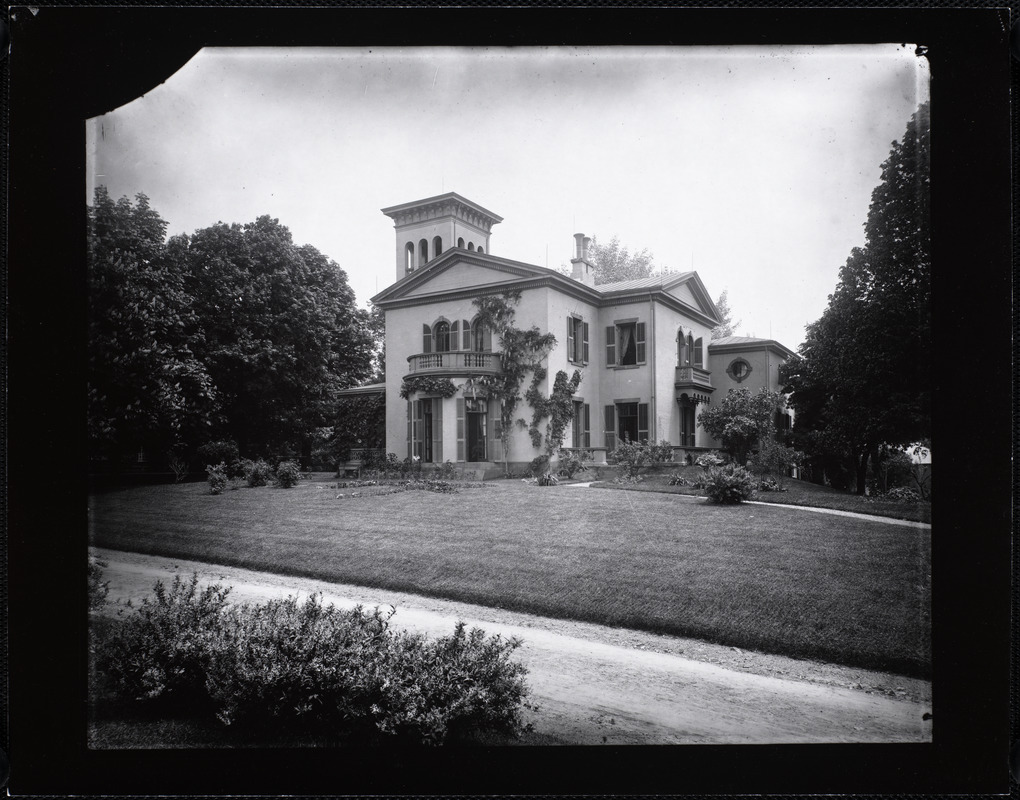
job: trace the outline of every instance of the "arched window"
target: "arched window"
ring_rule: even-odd
[[[432,245],[433,251],[433,258],[438,257],[442,252],[442,241],[441,237],[437,236],[433,239]]]
[[[461,237],[462,238],[458,238],[457,247],[463,249],[465,246],[465,242],[463,238]]]
[[[679,328],[677,335],[677,367],[687,366],[690,362],[690,354],[687,345],[687,339],[685,336],[682,328]]]
[[[428,243],[426,239],[421,239],[418,246],[419,250],[418,255],[418,266],[420,267],[425,265],[429,261],[428,250]]]
[[[439,321],[434,328],[434,348],[436,352],[450,352],[450,324],[445,321]]]
[[[476,318],[473,322],[471,326],[472,335],[471,340],[471,349],[477,352],[487,352],[491,350],[491,339],[488,331],[482,323],[480,318]]]
[[[473,251],[474,249],[474,243],[469,241],[468,248],[469,251]]]
[[[413,242],[408,242],[405,248],[405,274],[412,272],[415,268],[415,246]]]
[[[461,320],[462,341],[459,349],[469,351],[473,349],[473,339],[471,325],[468,320]]]
[[[485,251],[483,249],[480,245],[477,249],[477,252],[482,253]]]
[[[694,354],[693,363],[695,367],[703,368],[704,364],[703,353],[703,338],[697,338],[694,343]]]

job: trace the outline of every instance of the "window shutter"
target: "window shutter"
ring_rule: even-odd
[[[492,346],[491,331],[485,325],[481,326],[482,334],[482,340],[483,344],[482,349],[485,352],[491,352]]]
[[[582,326],[582,332],[583,336],[582,341],[583,345],[582,350],[582,363],[587,364],[589,361],[589,323],[584,322]]]
[[[427,324],[423,326],[423,338],[422,353],[432,353],[432,330]]]
[[[585,403],[583,409],[583,447],[587,448],[591,448],[590,423],[590,404]]]
[[[441,398],[434,398],[432,402],[433,410],[433,461],[439,464],[443,463],[443,412],[444,400]]]
[[[461,324],[462,336],[462,348],[460,349],[467,351],[472,349],[471,340],[471,334],[470,323],[466,320],[462,320]]]
[[[421,458],[422,454],[421,440],[422,420],[421,400],[415,400],[414,404],[412,420],[412,433],[413,455]]]
[[[448,349],[452,351],[458,350],[460,346],[461,338],[460,336],[459,321],[454,320],[452,323],[450,329],[450,345]]]
[[[413,440],[412,435],[412,401],[408,400],[407,405],[407,458],[411,458],[413,454],[412,444]]]
[[[605,431],[604,429],[605,445],[609,453],[616,449],[616,436],[615,405],[607,405],[605,408]]]
[[[462,398],[456,398],[456,411],[457,461],[461,462],[465,462],[465,400]]]
[[[699,367],[703,367],[703,338],[698,338],[694,344],[694,366]]]
[[[493,434],[492,460],[499,461],[503,460],[502,443],[502,424],[500,416],[500,404],[496,399],[490,402],[490,409],[489,414],[491,422]]]
[[[615,346],[615,338],[616,331],[615,326],[608,326],[606,329],[606,361],[608,367],[616,364]]]
[[[575,338],[574,333],[575,323],[573,317],[567,316],[567,358],[568,362],[573,363],[575,360]]]
[[[638,405],[638,441],[643,442],[648,440],[649,432],[648,404],[642,403]]]
[[[635,325],[636,353],[636,363],[644,363],[646,360],[645,333],[645,323],[640,322]]]

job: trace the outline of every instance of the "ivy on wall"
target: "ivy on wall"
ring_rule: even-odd
[[[537,448],[543,446],[543,438],[539,423],[547,417],[550,421],[545,425],[544,454],[549,457],[559,450],[562,444],[567,424],[572,420],[574,415],[573,396],[581,382],[582,377],[580,371],[576,369],[569,379],[565,371],[558,371],[554,380],[553,389],[549,397],[544,397],[539,391],[538,387],[548,374],[544,368],[540,368],[535,371],[532,382],[525,396],[533,411],[529,432],[532,444]]]
[[[458,388],[449,378],[442,378],[425,375],[404,377],[400,392],[401,398],[407,400],[411,395],[416,393],[430,395],[438,395],[445,398],[451,397],[457,392]]]

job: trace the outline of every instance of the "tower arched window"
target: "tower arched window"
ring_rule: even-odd
[[[442,241],[441,237],[437,236],[433,238],[432,244],[432,248],[433,258],[438,257],[443,251],[442,245]]]
[[[463,249],[465,246],[465,242],[463,238],[461,237],[462,238],[458,238],[457,245],[457,247]]]
[[[468,248],[466,248],[470,251],[474,251],[475,247],[473,242],[469,242],[468,244]]]
[[[415,268],[415,246],[413,242],[408,242],[405,248],[405,274],[412,272]]]
[[[424,238],[419,241],[418,248],[418,266],[420,267],[425,265],[429,261],[428,248],[428,241]]]
[[[482,253],[485,251],[483,249],[480,245],[477,249],[477,252]]]
[[[450,352],[450,324],[445,321],[439,321],[434,328],[434,346],[435,352]]]

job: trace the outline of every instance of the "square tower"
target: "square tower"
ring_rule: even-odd
[[[467,250],[488,253],[492,226],[504,219],[477,204],[451,191],[445,194],[381,209],[383,213],[393,219],[396,232],[396,280],[400,280],[412,272],[423,267],[430,261],[448,249],[459,247]]]

